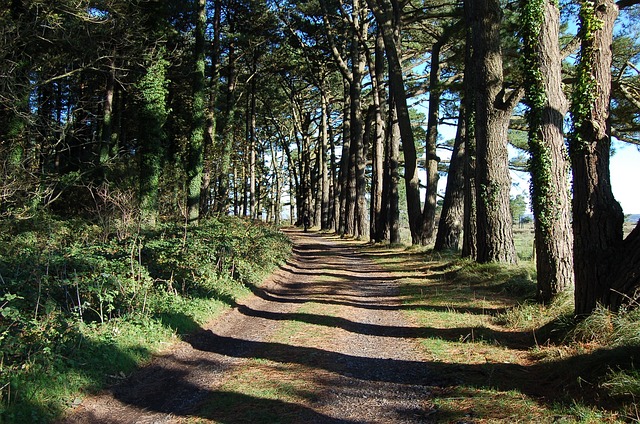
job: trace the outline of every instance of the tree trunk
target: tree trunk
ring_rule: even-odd
[[[343,131],[342,140],[343,138],[342,154],[340,162],[340,206],[339,233],[342,237],[347,234],[347,199],[349,175],[349,157],[351,137],[350,122],[350,103],[349,88],[350,84],[346,79],[343,79],[344,89],[343,120]]]
[[[384,43],[380,31],[377,31],[375,50],[374,63],[369,65],[370,72],[370,76],[373,86],[372,94],[373,100],[373,109],[375,124],[375,134],[373,135],[372,162],[371,210],[370,229],[370,239],[375,242],[380,242],[388,238],[388,215],[383,198],[385,175],[385,133],[386,131],[384,119],[385,115],[383,101],[386,97],[386,92],[384,86]]]
[[[478,245],[477,260],[481,262],[493,262],[516,263],[517,259],[512,232],[512,222],[509,206],[511,181],[508,167],[507,134],[511,114],[520,94],[514,93],[507,95],[503,83],[502,52],[500,46],[501,7],[499,0],[474,0],[471,6],[474,12],[473,33],[473,52],[475,67],[478,71],[475,77],[476,97],[475,96],[476,111],[475,134],[477,146],[477,241]]]
[[[338,228],[340,216],[339,217],[340,209],[340,185],[338,176],[336,152],[335,137],[334,137],[332,128],[329,124],[328,131],[329,129],[330,157],[330,180],[331,184],[330,189],[331,213],[331,220],[330,227],[333,231],[338,232]]]
[[[281,217],[281,205],[282,181],[282,171],[284,168],[284,154],[281,158],[280,163],[278,163],[276,141],[272,139],[270,144],[271,156],[271,164],[274,180],[272,191],[272,222],[276,225],[280,225]]]
[[[401,136],[397,116],[397,110],[391,100],[389,110],[390,116],[388,148],[388,180],[389,202],[388,210],[389,240],[391,244],[397,244],[401,242],[400,227],[399,194],[398,190],[400,179],[399,171],[400,143]]]
[[[346,171],[347,177],[346,206],[345,225],[345,236],[356,236],[357,226],[356,218],[357,198],[357,170],[356,163],[358,155],[358,151],[360,144],[354,135],[354,131],[358,134],[357,124],[353,120],[359,115],[354,113],[353,96],[351,96],[350,124],[351,141],[349,146],[347,167]]]
[[[198,0],[197,7],[197,19],[195,31],[195,60],[193,76],[193,95],[192,126],[189,147],[187,171],[187,211],[189,224],[197,226],[200,216],[200,201],[204,155],[204,142],[206,98],[205,73],[205,41],[206,19],[206,0]]]
[[[310,137],[309,130],[311,123],[311,118],[310,113],[305,113],[300,124],[301,147],[300,154],[300,167],[301,195],[299,211],[299,218],[312,220],[312,208],[311,210],[313,196],[312,195],[311,179],[312,179],[310,143]]]
[[[530,104],[529,123],[529,137],[532,205],[535,218],[535,239],[538,299],[547,303],[560,292],[573,286],[572,234],[570,221],[567,154],[565,150],[563,127],[568,105],[562,89],[562,78],[561,73],[562,59],[558,40],[560,11],[553,1],[544,1],[541,6],[536,2],[528,0],[525,4],[526,18],[523,23],[525,43],[525,74],[528,98]]]
[[[456,136],[448,172],[447,183],[434,249],[437,251],[450,250],[458,250],[463,229],[464,209],[464,199],[465,175],[464,171],[465,159],[465,140],[466,136],[465,125],[466,117],[464,105],[461,105]]]
[[[574,132],[570,140],[570,150],[573,174],[573,197],[572,208],[574,241],[575,311],[577,315],[591,314],[598,302],[608,305],[611,297],[611,276],[618,266],[620,260],[617,256],[621,250],[623,237],[622,229],[623,213],[611,190],[609,167],[610,135],[609,113],[611,88],[611,70],[612,54],[611,47],[614,23],[618,13],[616,3],[610,0],[598,0],[592,5],[586,1],[581,4],[581,28],[579,34],[582,42],[581,57],[577,72],[581,89],[575,90],[572,105]]]
[[[105,166],[109,159],[111,149],[113,130],[113,111],[115,87],[116,70],[115,57],[115,52],[113,52],[113,56],[110,61],[109,72],[107,76],[106,87],[101,135],[101,141],[99,153],[99,166],[101,167]]]
[[[420,203],[419,181],[417,165],[417,156],[412,128],[409,113],[400,57],[400,33],[401,21],[399,4],[394,6],[390,0],[366,0],[373,13],[382,33],[389,67],[389,89],[397,110],[397,117],[403,149],[405,164],[405,176],[407,207],[412,240],[412,245],[421,243],[422,217]]]
[[[234,131],[229,129],[233,128],[235,119],[237,79],[237,70],[235,40],[230,37],[227,55],[227,78],[224,115],[220,117],[220,129],[221,151],[219,164],[218,187],[217,201],[218,207],[218,212],[224,214],[228,213],[229,203],[229,193],[231,162],[233,143]],[[232,35],[236,28],[234,14],[229,14],[229,30]]]
[[[249,153],[246,144],[243,147],[243,151],[242,160],[239,159],[242,169],[242,178],[240,186],[242,187],[242,216],[245,217],[249,216],[249,182],[250,178],[249,165],[246,159]]]
[[[313,226],[321,229],[322,221],[322,198],[323,190],[322,186],[323,182],[322,177],[322,165],[321,161],[322,155],[322,136],[320,133],[320,137],[316,139],[315,150],[314,148],[315,158],[315,163],[312,172],[311,184],[313,200]]]
[[[371,139],[372,143],[371,155],[372,159],[371,194],[370,221],[370,241],[375,242],[383,241],[378,239],[378,227],[382,225],[381,221],[382,217],[382,204],[384,153],[384,139],[378,138],[376,121],[379,110],[379,106],[371,105],[367,117],[367,123],[368,131],[365,131],[367,138]]]
[[[166,98],[167,94],[167,82],[166,75],[169,64],[162,56],[161,52],[150,57],[150,63],[147,73],[140,83],[139,87],[143,101],[141,107],[140,116],[145,124],[145,131],[141,133],[139,193],[141,220],[142,226],[154,227],[157,222],[159,211],[159,186],[164,154],[164,138],[163,127],[169,114]]]
[[[297,173],[296,166],[295,162],[291,154],[290,148],[286,138],[281,134],[282,146],[287,159],[290,181],[289,179],[290,193],[290,223],[293,225],[296,221],[296,213],[295,213],[297,209],[296,200],[300,191],[300,180]]]
[[[218,174],[217,161],[214,161],[214,148],[216,137],[216,119],[215,112],[218,95],[219,85],[220,32],[221,14],[221,0],[214,0],[213,35],[211,46],[210,63],[211,61],[208,104],[206,112],[205,145],[204,149],[205,157],[203,176],[201,207],[204,213],[208,213],[212,209],[219,210],[217,203],[219,200],[214,195],[215,190],[212,186],[212,178]]]
[[[257,219],[257,214],[256,205],[257,201],[256,196],[256,78],[257,80],[255,58],[254,56],[253,71],[254,78],[252,78],[250,86],[251,87],[249,107],[249,116],[248,120],[249,128],[248,134],[249,150],[249,216],[253,219]]]
[[[427,170],[426,194],[423,211],[422,222],[422,245],[428,245],[433,241],[435,229],[435,224],[437,201],[437,187],[439,178],[438,165],[440,160],[436,153],[438,133],[438,126],[441,89],[439,80],[440,76],[440,53],[442,45],[448,36],[444,33],[438,41],[433,45],[431,56],[430,77],[429,87],[430,87],[427,125],[426,140],[426,172]]]
[[[476,153],[475,130],[475,96],[474,89],[475,85],[473,68],[474,64],[472,58],[472,41],[473,33],[472,28],[473,10],[471,6],[471,1],[464,1],[464,11],[466,32],[465,39],[465,68],[463,85],[464,89],[461,101],[464,112],[464,119],[462,123],[465,135],[464,140],[465,157],[464,162],[464,211],[462,257],[474,260],[477,258],[477,225],[476,202]]]
[[[328,102],[326,96],[326,94],[322,89],[321,94],[321,109],[322,116],[320,150],[320,169],[322,193],[321,200],[321,230],[328,230],[331,228],[330,207],[330,188],[329,173],[327,163],[328,137],[328,121],[329,117],[328,106]]]
[[[362,82],[366,60],[356,36],[352,48],[352,80],[350,93],[351,97],[351,134],[350,157],[353,161],[350,165],[350,183],[354,184],[353,189],[350,189],[350,199],[353,195],[354,207],[354,226],[352,234],[358,238],[365,236],[366,228],[366,214],[367,210],[365,197],[366,191],[365,168],[366,168],[364,138],[364,126],[362,112]],[[362,36],[366,37],[360,21],[360,5],[358,0],[353,0],[353,17],[355,30],[360,32]],[[347,209],[349,215],[352,209]]]

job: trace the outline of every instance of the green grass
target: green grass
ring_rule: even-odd
[[[290,251],[290,244],[284,235],[266,226],[235,218],[211,219],[185,233],[181,226],[164,225],[157,230],[134,234],[127,238],[106,238],[91,224],[78,220],[61,220],[51,216],[40,216],[27,221],[0,221],[0,274],[4,292],[0,298],[0,423],[49,422],[86,394],[118,381],[150,358],[152,354],[166,348],[180,336],[194,331],[250,293],[249,287],[260,283],[267,273],[286,258]]]
[[[548,422],[550,418],[538,403],[531,399],[523,396],[517,391],[509,391],[499,392],[495,390],[459,386],[436,391],[434,402],[438,410],[438,422],[460,422],[466,420],[477,422],[493,422],[516,423]]]
[[[499,314],[496,318],[496,323],[503,325],[508,328],[519,330],[532,331],[551,325],[557,331],[561,330],[564,322],[568,326],[573,325],[573,291],[568,291],[561,294],[548,305],[544,305],[528,299],[520,303],[515,307],[507,309],[504,313]]]
[[[521,226],[517,225],[513,227],[514,238],[514,242],[519,261],[531,261],[533,257],[534,247],[534,223],[528,223]]]
[[[433,418],[443,422],[471,421],[476,422],[547,422],[590,423],[636,421],[640,420],[637,403],[639,374],[635,366],[638,359],[640,340],[640,312],[631,311],[621,314],[599,311],[583,322],[573,319],[573,293],[564,293],[548,306],[535,303],[535,268],[531,261],[521,261],[519,265],[479,264],[459,259],[454,255],[441,255],[422,249],[388,248],[377,246],[365,251],[390,272],[403,273],[399,280],[407,318],[423,327],[424,335],[419,341],[435,375],[443,379],[444,383],[433,388],[433,406],[437,411]],[[531,246],[530,233],[522,232],[528,239],[518,244],[522,247]]]

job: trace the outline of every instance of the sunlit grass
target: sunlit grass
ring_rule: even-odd
[[[462,422],[466,421],[476,423],[541,423],[548,422],[551,418],[545,408],[540,406],[536,401],[529,398],[516,391],[503,391],[457,386],[437,391],[435,400],[438,410],[438,419],[442,422]]]
[[[563,294],[548,306],[535,303],[535,267],[532,261],[521,260],[532,253],[532,234],[526,229],[519,235],[527,237],[518,244],[520,264],[516,266],[496,264],[479,264],[426,250],[404,249],[379,249],[371,254],[388,272],[402,272],[401,291],[407,317],[421,327],[424,335],[419,341],[425,355],[432,362],[435,374],[443,377],[446,383],[435,388],[433,402],[438,412],[434,417],[440,422],[568,422],[619,422],[622,417],[633,418],[634,402],[617,405],[595,402],[595,393],[624,394],[628,400],[637,380],[637,372],[611,369],[607,375],[607,364],[619,363],[626,350],[601,350],[606,346],[628,346],[639,332],[636,319],[619,320],[612,316],[597,315],[577,327],[573,315],[573,293]],[[602,349],[594,355],[594,349]]]

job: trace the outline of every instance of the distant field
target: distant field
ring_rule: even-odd
[[[514,242],[519,260],[523,260],[525,261],[532,260],[534,248],[534,223],[527,223],[525,224],[515,224],[513,227]]]
[[[521,224],[514,224],[513,229],[514,241],[519,260],[527,261],[533,259],[534,239],[534,225],[532,221],[531,223]],[[626,215],[624,226],[624,234],[627,235],[633,230],[640,219],[640,214]],[[410,244],[411,239],[410,232],[408,227],[401,227],[401,239],[406,244]]]

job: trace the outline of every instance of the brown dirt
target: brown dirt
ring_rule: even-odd
[[[220,318],[175,345],[121,383],[96,396],[89,397],[62,422],[66,424],[81,423],[272,422],[347,423],[423,423],[435,420],[430,391],[439,382],[417,346],[418,327],[406,321],[401,311],[396,278],[359,253],[358,244],[319,234],[288,231],[294,243],[294,256],[248,298]],[[236,389],[243,386],[255,389],[257,393],[246,393]]]

